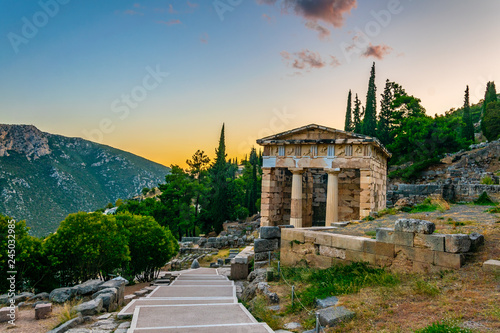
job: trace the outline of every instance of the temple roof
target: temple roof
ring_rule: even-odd
[[[321,143],[352,144],[372,143],[385,153],[389,158],[391,154],[377,138],[351,132],[348,132],[332,128],[315,124],[308,125],[265,137],[257,140],[257,143],[264,146],[269,145],[294,144],[317,144]]]

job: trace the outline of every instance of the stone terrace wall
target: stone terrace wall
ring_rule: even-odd
[[[410,219],[399,219],[395,225],[395,229],[379,228],[375,239],[304,229],[281,229],[281,264],[292,266],[303,263],[313,267],[326,268],[338,263],[363,262],[400,271],[432,272],[449,269],[458,269],[465,263],[465,252],[476,249],[484,240],[484,236],[477,234],[467,235],[457,234],[451,235],[433,234],[435,226],[432,222]]]

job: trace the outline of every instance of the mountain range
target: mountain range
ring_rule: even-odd
[[[133,154],[104,145],[78,138],[72,138],[43,132],[31,125],[10,125],[0,124],[0,213],[18,220],[26,220],[27,224],[31,228],[30,233],[36,236],[44,236],[56,230],[59,224],[68,214],[80,211],[93,211],[103,207],[110,202],[114,203],[118,198],[127,199],[139,194],[144,187],[152,188],[165,181],[165,175],[171,172],[169,168]]]

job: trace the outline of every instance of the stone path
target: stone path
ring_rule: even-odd
[[[234,283],[225,276],[220,275],[216,269],[200,268],[192,270],[181,271],[173,283],[168,286],[158,286],[150,295],[132,301],[119,313],[118,318],[126,318],[132,316],[132,322],[128,333],[207,333],[211,332],[226,333],[266,333],[273,332],[267,324],[258,322],[247,310],[243,305],[238,303]]]

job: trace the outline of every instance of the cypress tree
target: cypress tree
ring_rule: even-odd
[[[495,84],[494,82],[488,82],[486,88],[485,94],[482,111],[481,126],[481,128],[483,132],[483,134],[487,132],[486,131],[484,119],[486,117],[486,113],[487,105],[492,102],[494,102],[497,100],[497,96]]]
[[[351,117],[352,119],[352,102],[351,104],[352,94],[350,89],[349,91],[347,105],[347,107],[345,117],[345,123],[344,130],[349,132],[353,131],[352,122]]]
[[[464,107],[463,117],[462,119],[464,124],[463,133],[463,137],[467,140],[473,142],[474,142],[474,128],[470,111],[469,94],[469,86],[467,86],[465,91],[464,102]]]
[[[357,94],[356,93],[355,100],[353,114],[353,122],[352,127],[354,132],[357,133],[361,133],[361,112],[360,105],[361,107],[361,102],[359,99]]]
[[[366,101],[366,105],[364,117],[363,121],[362,134],[374,137],[376,136],[376,96],[375,73],[375,62],[374,62],[371,69]]]
[[[387,79],[383,94],[382,95],[381,106],[381,110],[379,115],[378,128],[378,137],[383,144],[386,145],[390,143],[390,135],[392,114],[392,110],[391,105],[393,100],[392,87],[392,83]]]
[[[211,174],[213,183],[212,194],[212,201],[210,205],[210,210],[213,227],[217,233],[221,232],[223,223],[230,218],[230,214],[228,202],[229,200],[229,191],[227,179],[229,175],[229,165],[226,160],[225,133],[225,127],[223,123],[218,148],[215,150],[216,154],[216,158],[211,170]]]

